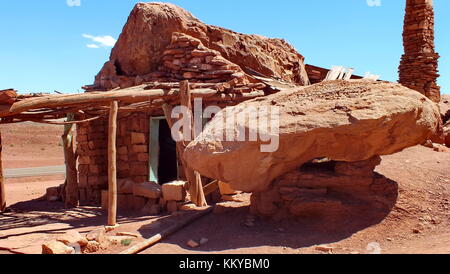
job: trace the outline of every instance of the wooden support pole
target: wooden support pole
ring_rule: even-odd
[[[6,208],[6,197],[3,173],[2,158],[2,144],[1,131],[0,134],[0,212],[4,212]]]
[[[117,122],[118,106],[118,101],[112,101],[110,107],[109,121],[108,134],[108,187],[108,226],[116,226],[117,218],[117,182],[116,145]]]
[[[63,145],[66,171],[65,192],[65,204],[66,208],[74,208],[79,206],[78,184],[77,175],[76,158],[74,150],[74,141],[73,134],[75,130],[75,124],[66,124],[64,127],[64,133],[62,136]],[[75,119],[73,114],[68,114],[67,121],[71,121]]]
[[[190,194],[192,202],[198,206],[202,207],[207,205],[205,196],[203,191],[203,187],[202,183],[201,176],[198,172],[193,170],[189,168],[186,162],[184,162],[185,164],[186,177],[188,181],[188,190]],[[188,80],[180,82],[180,102],[188,111],[184,114],[188,116],[182,118],[186,119],[190,119],[189,128],[183,130],[187,130],[190,134],[191,139],[196,136],[194,131],[195,127],[193,118],[192,103],[192,96],[190,86]],[[184,144],[183,153],[185,148],[190,140]],[[183,158],[183,154],[180,154],[179,157]]]

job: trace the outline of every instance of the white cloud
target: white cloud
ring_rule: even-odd
[[[108,35],[104,36],[95,36],[87,34],[83,34],[82,36],[87,39],[89,39],[96,43],[97,44],[92,44],[86,45],[90,48],[99,48],[100,46],[103,47],[113,47],[117,41],[116,39],[111,36]],[[96,47],[93,46],[95,45]]]
[[[67,0],[66,2],[69,7],[77,7],[81,6],[81,0]]]
[[[382,5],[382,1],[380,0],[366,0],[368,6],[371,7],[380,7]]]
[[[95,44],[87,44],[86,46],[89,48],[99,48],[99,46]]]

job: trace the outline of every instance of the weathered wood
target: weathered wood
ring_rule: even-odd
[[[73,134],[75,130],[75,124],[67,124],[64,128],[64,133],[62,136],[63,145],[65,162],[66,171],[65,192],[65,207],[69,208],[79,207],[78,184],[77,175],[76,158],[74,150],[74,138]],[[68,121],[74,120],[74,115],[69,113],[67,120]]]
[[[133,88],[104,92],[91,92],[82,94],[62,95],[57,95],[41,97],[31,98],[14,103],[13,106],[0,108],[0,117],[12,116],[31,109],[63,107],[86,104],[101,103],[116,101],[120,101],[124,103],[136,103],[161,98],[166,98],[177,97],[179,94],[179,90],[175,89],[167,90],[162,89],[144,90],[145,86],[138,86]],[[207,97],[215,95],[217,91],[213,89],[196,89],[192,96],[197,97]]]
[[[209,214],[213,211],[213,206],[192,215],[183,220],[175,222],[175,224],[150,238],[120,253],[121,254],[136,254],[148,248],[183,228],[197,220]]]
[[[59,122],[43,120],[33,119],[25,119],[6,121],[0,121],[0,124],[7,124],[25,122],[31,122],[44,124],[57,125],[74,125],[89,122],[101,118],[101,116],[98,116],[94,117],[82,120],[74,121]]]
[[[118,111],[118,102],[116,101],[111,102],[109,119],[108,136],[108,226],[115,226],[117,221],[117,166],[116,162],[117,158],[116,151],[117,117]]]
[[[2,144],[1,131],[0,134],[0,212],[4,212],[6,208],[6,193],[3,174],[2,155]]]
[[[203,191],[203,187],[202,183],[201,176],[198,172],[193,170],[188,167],[187,163],[185,163],[185,174],[187,178],[188,182],[188,190],[190,194],[191,200],[193,203],[200,207],[207,205],[206,199]],[[194,132],[194,122],[192,113],[192,99],[190,87],[188,81],[182,81],[180,84],[180,101],[181,105],[187,109],[186,117],[182,117],[185,119],[189,119],[189,129],[183,129],[189,133],[189,140],[185,140],[185,145],[192,140],[192,137],[196,135]],[[182,153],[179,157],[183,157]],[[183,153],[185,148],[184,146]]]

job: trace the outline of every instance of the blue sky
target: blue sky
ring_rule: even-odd
[[[284,38],[294,46],[305,58],[307,63],[325,67],[340,65],[356,68],[355,73],[362,75],[369,71],[374,74],[379,74],[385,80],[396,81],[398,77],[397,71],[402,49],[402,30],[405,0],[381,0],[381,6],[370,7],[365,0],[229,0],[225,1],[187,0],[173,0],[169,1],[187,9],[205,23],[216,25],[245,33],[254,33],[270,37]],[[14,88],[22,92],[51,92],[55,90],[67,93],[82,92],[81,85],[91,84],[104,62],[108,60],[112,44],[118,37],[134,5],[140,1],[124,0],[23,0],[19,1],[3,0],[0,4],[0,88]],[[444,93],[450,93],[450,61],[450,0],[434,0],[436,13],[436,41],[437,51],[441,54],[439,83]],[[70,6],[67,1],[75,3],[79,1],[81,5]]]

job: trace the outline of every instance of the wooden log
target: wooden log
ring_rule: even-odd
[[[1,131],[0,133],[0,212],[4,212],[6,208],[6,192],[5,187],[3,174],[2,157],[2,144]]]
[[[82,120],[74,121],[59,122],[44,120],[34,119],[30,119],[26,118],[17,120],[5,121],[0,121],[0,124],[21,123],[19,122],[31,122],[44,124],[57,125],[74,125],[89,122],[101,118],[101,116],[98,116],[94,117]]]
[[[167,90],[161,89],[145,90],[145,85],[119,90],[104,92],[92,92],[80,94],[64,95],[57,95],[41,97],[31,98],[14,103],[13,106],[0,108],[0,117],[12,116],[31,109],[63,107],[86,104],[101,103],[116,101],[120,101],[124,103],[134,103],[152,100],[155,99],[177,97],[179,96],[179,90],[175,89]],[[196,89],[192,96],[201,98],[215,95],[218,91],[208,88],[206,89]]]
[[[148,248],[157,243],[163,239],[171,235],[190,224],[199,219],[211,213],[214,207],[210,207],[206,209],[192,215],[183,220],[175,222],[175,224],[150,238],[120,253],[121,254],[136,254]]]
[[[75,130],[75,124],[67,124],[64,128],[64,133],[62,136],[63,145],[65,162],[66,171],[65,190],[65,204],[66,208],[74,208],[79,206],[78,185],[77,175],[76,158],[74,150],[74,138],[73,134]],[[67,120],[67,121],[71,121],[75,118],[73,114],[69,114]]]
[[[116,159],[117,161],[116,150],[117,119],[118,111],[118,102],[116,101],[111,102],[109,119],[108,134],[108,226],[115,226],[117,223],[117,168]]]

